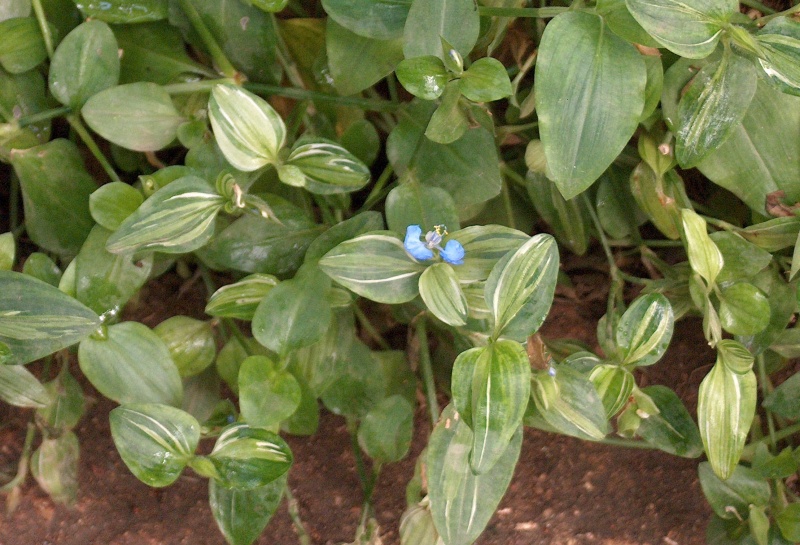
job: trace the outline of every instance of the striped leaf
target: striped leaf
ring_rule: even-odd
[[[682,209],[682,215],[683,229],[689,262],[693,271],[700,275],[707,283],[709,287],[713,286],[724,264],[723,256],[712,239],[707,234],[706,221],[691,209]]]
[[[10,405],[29,408],[45,408],[52,402],[51,396],[45,388],[33,374],[24,367],[18,366],[0,365],[0,399]]]
[[[465,250],[464,263],[455,269],[460,281],[464,283],[472,283],[486,280],[499,260],[511,251],[515,251],[531,238],[528,235],[518,230],[498,225],[488,225],[486,226],[472,226],[450,233],[450,237],[460,242]]]
[[[421,297],[430,311],[438,318],[449,325],[458,326],[465,325],[468,311],[466,298],[462,290],[453,266],[447,263],[436,263],[425,270],[419,279],[419,289]]]
[[[667,298],[660,294],[654,293],[637,298],[621,317],[617,326],[616,337],[616,342],[620,352],[619,356],[623,365],[632,364],[639,366],[645,366],[654,364],[661,358],[669,345],[674,327],[674,314]]]
[[[157,251],[165,253],[187,253],[202,247],[213,235],[216,217],[225,202],[224,198],[214,191],[213,187],[202,179],[194,176],[187,176],[169,184],[155,193],[148,199],[131,215],[124,220],[118,229],[109,237],[106,248],[111,253],[131,253],[145,251]]]
[[[214,479],[209,479],[209,501],[212,513],[222,534],[231,545],[250,545],[255,542],[266,526],[283,499],[283,492],[286,486],[286,477],[281,477],[267,485],[249,490],[227,488],[221,485]]]
[[[205,311],[208,315],[245,320],[252,320],[256,309],[258,305],[267,293],[279,283],[278,279],[272,275],[256,273],[245,277],[239,281],[222,287],[212,294],[206,306]]]
[[[393,304],[408,302],[418,295],[418,279],[426,267],[417,262],[407,254],[402,241],[393,234],[378,232],[357,237],[340,244],[326,254],[319,262],[320,268],[334,280],[360,295],[377,302]]]
[[[193,416],[177,408],[158,404],[130,404],[121,406],[111,411],[109,416],[112,438],[125,464],[136,477],[150,486],[163,487],[173,483],[193,456],[200,440],[200,425]]]
[[[757,59],[768,82],[781,91],[795,95],[800,95],[800,23],[788,17],[780,17],[771,21],[755,36],[764,57]]]
[[[231,424],[221,433],[209,457],[214,467],[220,485],[230,488],[245,489],[252,489],[267,485],[286,473],[291,465],[293,460],[291,451],[285,441],[275,433],[259,428],[253,428],[245,424]]]
[[[295,147],[287,159],[285,165],[298,170],[303,179],[292,177],[286,183],[290,185],[297,185],[298,181],[309,191],[316,194],[335,194],[355,191],[363,187],[370,180],[370,170],[358,158],[339,145],[331,142],[315,142],[300,145]],[[283,181],[282,173],[285,166],[281,165],[277,170]]]

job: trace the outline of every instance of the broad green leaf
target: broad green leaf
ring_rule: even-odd
[[[375,233],[362,235],[353,239],[343,242],[327,253],[319,262],[320,268],[334,280],[356,293],[369,299],[382,303],[397,304],[411,301],[418,293],[418,278],[426,268],[407,254],[401,240],[390,234]]]
[[[163,487],[173,483],[179,476],[194,454],[200,440],[200,426],[196,419],[186,412],[169,406],[157,404],[126,404],[112,410],[109,416],[112,437],[121,457],[129,469],[135,476],[146,484],[153,487]]]
[[[212,513],[219,528],[229,545],[251,545],[261,534],[278,508],[283,498],[283,492],[287,485],[287,477],[280,477],[274,481],[262,487],[245,490],[233,488],[227,488],[221,485],[214,479],[209,479],[209,501]]]
[[[441,541],[434,525],[433,518],[429,506],[415,505],[409,502],[409,506],[401,517],[399,527],[400,545],[436,545]]]
[[[796,217],[780,217],[750,226],[739,232],[744,238],[767,252],[775,252],[793,246],[796,242],[797,237],[800,232],[800,218]]]
[[[117,24],[139,23],[163,19],[167,17],[168,0],[75,0],[75,3],[84,17]]]
[[[355,215],[355,216],[337,224],[318,236],[308,248],[305,255],[305,262],[318,261],[328,252],[341,243],[371,231],[381,230],[384,227],[382,215],[378,212],[372,211],[367,211]]]
[[[642,419],[636,433],[650,444],[661,450],[671,454],[688,458],[697,458],[704,452],[701,439],[697,426],[685,406],[675,392],[664,386],[655,386],[644,387],[642,391],[654,401],[659,411],[658,414],[652,414],[647,418]]]
[[[314,344],[326,333],[331,321],[331,311],[329,303],[320,295],[325,293],[330,286],[330,280],[317,266],[309,265],[300,270],[294,278],[280,283],[267,293],[258,306],[253,317],[252,326],[253,335],[260,344],[285,357],[291,350]]]
[[[218,475],[218,484],[225,487],[246,490],[262,487],[276,480],[287,472],[293,461],[291,450],[284,440],[275,433],[262,429],[252,427],[239,423],[227,427],[220,435],[209,457]]]
[[[501,335],[524,341],[530,335],[536,332],[546,317],[552,303],[558,271],[558,251],[555,241],[550,235],[541,234],[533,237],[513,253],[508,255],[496,264],[486,283],[485,296],[493,315],[495,321],[493,337],[498,339]]]
[[[754,335],[764,330],[770,324],[770,306],[766,295],[755,286],[745,282],[737,282],[722,289],[720,296],[719,316],[723,329],[735,335]]]
[[[397,186],[388,193],[385,205],[386,219],[389,229],[399,233],[404,233],[409,225],[420,225],[424,233],[433,230],[436,225],[444,225],[448,231],[457,231],[460,227],[458,215],[454,201],[448,192],[440,188],[423,185],[413,180]]]
[[[85,411],[86,401],[81,386],[69,371],[63,369],[55,379],[43,385],[51,399],[50,403],[37,409],[37,417],[52,428],[69,429],[76,427]],[[24,369],[20,367],[5,367],[12,369]]]
[[[0,103],[7,112],[12,112],[15,118],[29,115],[47,110],[53,106],[47,96],[45,79],[39,71],[32,70],[19,74],[11,74],[0,68]],[[48,119],[42,122],[34,123],[21,130],[11,122],[0,126],[0,158],[8,162],[11,149],[22,149],[45,143],[50,140],[51,123]]]
[[[366,345],[356,338],[350,345],[349,354],[343,356],[343,361],[336,380],[322,393],[322,400],[328,410],[336,414],[344,415],[350,418],[363,418],[369,411],[380,403],[387,395],[387,381],[385,373],[378,371],[379,360],[369,349]]]
[[[120,58],[118,52],[118,44],[112,31],[105,23],[95,20],[90,20],[78,26],[61,41],[53,56],[49,73],[49,88],[54,97],[63,104],[79,110],[91,96],[118,84],[120,72]]]
[[[94,224],[89,209],[89,196],[98,187],[85,169],[80,153],[76,145],[70,141],[58,138],[42,145],[23,150],[11,151],[11,163],[19,177],[24,205],[26,232],[37,245],[49,251],[63,255],[75,255]]]
[[[399,395],[393,395],[383,400],[376,406],[368,412],[359,425],[358,432],[358,442],[364,452],[378,463],[389,463],[399,461],[407,455],[411,445],[413,431],[414,409],[409,401]]]
[[[650,47],[658,47],[659,44],[649,35],[633,17],[627,7],[625,0],[599,0],[596,5],[598,14],[602,16],[604,21],[613,32],[622,38],[632,43],[636,43]]]
[[[0,399],[13,406],[31,408],[44,408],[53,402],[53,397],[34,375],[24,367],[0,364]]]
[[[518,230],[498,225],[487,225],[485,226],[472,226],[450,233],[450,237],[460,242],[465,250],[464,263],[454,269],[463,284],[485,281],[498,261],[511,251],[515,251],[530,240],[530,236]]]
[[[123,322],[108,327],[104,338],[88,338],[79,343],[78,358],[82,372],[97,390],[107,397],[119,403],[158,403],[180,407],[183,395],[180,376],[167,348],[163,341],[145,325],[135,322]]]
[[[305,385],[298,381],[301,389],[301,396],[299,405],[293,414],[281,424],[281,430],[293,435],[309,436],[315,434],[319,428],[320,410],[319,402],[316,395]]]
[[[47,52],[37,20],[33,17],[19,17],[3,20],[0,24],[0,65],[5,70],[13,74],[23,73],[34,68],[47,58]]]
[[[225,157],[235,168],[247,172],[256,170],[264,166],[278,163],[278,153],[285,144],[286,129],[281,117],[265,100],[243,89],[232,85],[216,85],[212,91],[209,103],[209,117],[217,142]]]
[[[788,505],[775,515],[775,518],[782,535],[788,540],[795,542],[800,541],[800,504],[794,503]]]
[[[459,82],[459,88],[462,94],[470,100],[477,102],[488,102],[498,100],[512,94],[511,82],[505,68],[501,62],[491,57],[485,57],[477,60],[463,73]]]
[[[398,80],[409,93],[425,100],[435,100],[444,92],[445,86],[451,77],[440,57],[430,55],[405,59],[396,66],[396,75]]]
[[[437,263],[425,269],[419,280],[419,293],[427,308],[439,319],[452,326],[461,326],[466,324],[467,312],[467,301],[459,283],[459,280],[453,266],[447,263]]]
[[[159,150],[169,145],[176,137],[178,127],[187,120],[176,110],[169,95],[162,87],[150,82],[139,82],[109,88],[94,95],[82,107],[81,112],[88,125],[101,136],[111,142],[127,149],[144,152]]]
[[[329,17],[326,32],[326,45],[328,64],[333,85],[341,95],[350,95],[358,93],[370,87],[391,73],[403,59],[402,40],[397,38],[387,40],[365,37],[355,33],[340,25],[333,19]]]
[[[144,200],[141,193],[130,185],[120,182],[112,182],[102,186],[90,195],[89,206],[92,217],[98,224],[111,231],[118,229],[124,220],[129,216],[134,213]]]
[[[43,281],[51,285],[58,287],[62,273],[60,268],[56,264],[48,255],[40,252],[35,252],[28,256],[23,265],[22,273]]]
[[[683,229],[689,262],[693,270],[705,280],[709,287],[713,286],[724,264],[723,257],[716,245],[707,233],[706,221],[691,209],[686,208],[681,211]]]
[[[372,166],[377,158],[382,146],[382,141],[374,124],[370,121],[366,119],[360,119],[350,124],[341,135],[339,139],[341,145],[368,166]]]
[[[464,57],[468,56],[478,38],[480,30],[480,19],[476,3],[471,0],[412,0],[403,32],[403,52],[406,58],[433,55],[444,59],[445,53],[442,42],[443,38]]]
[[[782,417],[794,420],[800,419],[800,374],[795,373],[776,388],[764,399],[763,404],[764,407]],[[794,333],[800,330],[793,329],[786,331]]]
[[[727,50],[719,62],[706,65],[693,78],[679,104],[677,118],[676,146],[675,151],[678,162],[685,168],[695,166],[723,144],[745,117],[749,105],[755,93],[757,82],[754,65],[749,60]]]
[[[0,7],[0,21],[4,21],[8,19],[23,17],[28,17],[32,11],[31,0],[6,0]]]
[[[212,328],[209,322],[199,320],[185,316],[173,316],[163,321],[154,328],[153,332],[161,338],[167,348],[174,363],[181,377],[186,378],[199,374],[214,362],[216,355],[216,345]]]
[[[702,489],[705,496],[716,515],[724,519],[734,519],[738,514],[741,519],[747,515],[749,505],[764,506],[768,505],[771,493],[769,485],[766,480],[753,470],[741,465],[737,465],[728,478],[723,480],[716,475],[709,462],[701,462],[698,468],[699,478]]]
[[[552,230],[557,240],[575,254],[581,255],[585,254],[589,246],[590,236],[589,232],[590,218],[587,210],[580,197],[574,197],[568,200],[563,197],[556,185],[543,174],[529,171],[526,177],[526,186],[527,192],[536,211]]]
[[[483,530],[497,507],[511,480],[520,453],[522,436],[521,427],[514,434],[499,460],[487,473],[475,475],[469,461],[472,441],[472,432],[451,404],[444,411],[430,438],[427,454],[427,474],[431,510],[436,529],[446,545],[468,545],[474,542]]]
[[[153,267],[153,255],[135,256],[131,254],[115,255],[105,250],[111,232],[98,225],[90,233],[74,262],[74,282],[72,282],[75,297],[99,314],[109,313],[115,316],[148,280]]]
[[[238,376],[242,362],[251,355],[269,355],[269,351],[252,338],[246,338],[246,345],[232,336],[219,352],[215,364],[216,370],[219,375],[233,392],[238,394]]]
[[[543,35],[537,61],[537,75],[534,87],[541,139],[546,153],[549,175],[566,199],[572,198],[588,188],[607,168],[619,154],[632,135],[643,109],[647,72],[644,61],[634,47],[609,31],[599,16],[583,12],[571,11],[557,16],[548,24]]]
[[[635,385],[635,380],[631,372],[619,365],[607,364],[601,364],[593,367],[588,377],[594,386],[603,404],[606,416],[609,419],[618,413],[628,402]],[[570,365],[578,364],[573,360]]]
[[[157,251],[167,253],[186,253],[197,249],[206,244],[213,235],[216,217],[226,201],[204,180],[195,176],[187,176],[176,181],[161,189],[149,198],[131,215],[124,220],[118,229],[110,236],[106,248],[113,253],[131,253],[145,251]]]
[[[674,325],[674,314],[667,298],[663,295],[654,293],[637,298],[626,311],[617,323],[616,342],[620,350],[620,355],[623,365],[633,364],[637,366],[645,366],[654,364],[662,357],[668,346],[672,336]]]
[[[440,144],[450,144],[460,139],[469,128],[470,122],[461,103],[461,94],[459,90],[457,81],[451,81],[446,86],[439,105],[431,117],[424,134],[428,139]]]
[[[252,319],[258,305],[266,294],[280,282],[275,276],[257,273],[245,277],[237,282],[223,286],[213,293],[209,299],[205,309],[206,313],[212,316],[234,318],[248,321]]]
[[[425,137],[424,133],[436,105],[429,102],[416,102],[411,105],[387,139],[387,156],[398,175],[411,174],[422,184],[442,188],[451,195],[460,210],[467,206],[485,202],[499,194],[502,186],[502,179],[499,167],[499,161],[493,135],[482,127],[471,129],[456,141],[449,144],[439,144]]]
[[[642,112],[638,121],[643,122],[653,115],[660,102],[663,89],[664,71],[664,67],[660,56],[648,56],[643,56],[647,70],[647,80],[645,92],[645,104]]]
[[[512,437],[517,431],[522,421],[530,394],[530,363],[525,349],[515,341],[501,340],[482,348],[475,348],[461,354],[456,360],[453,371],[453,402],[473,432],[473,444],[470,462],[475,474],[483,474],[491,470],[504,454]]]
[[[15,365],[28,363],[70,346],[84,339],[100,325],[100,319],[94,312],[79,302],[46,283],[26,275],[10,271],[0,271],[0,342],[7,353],[1,358],[2,363]]]
[[[739,234],[727,231],[718,231],[710,234],[710,235],[723,257],[723,266],[717,278],[717,282],[722,283],[751,279],[768,265],[772,258],[771,254],[748,241]]]
[[[16,242],[13,234],[9,232],[0,234],[0,270],[5,271],[11,270],[13,268],[16,256]]]
[[[727,367],[720,357],[700,385],[697,414],[699,428],[705,451],[714,473],[722,479],[727,479],[732,475],[741,455],[755,411],[757,394],[756,389],[756,378],[752,371],[742,374],[737,373]]]
[[[636,230],[638,222],[643,221],[644,216],[637,207],[629,185],[629,172],[619,169],[610,169],[598,180],[595,201],[595,206],[598,218],[605,232],[614,239],[623,239],[631,235]]]
[[[362,188],[370,179],[370,171],[360,160],[338,144],[326,141],[318,141],[309,143],[298,143],[277,171],[280,177],[284,168],[290,168],[299,170],[299,178],[302,182],[302,186],[312,193],[326,195],[352,192]],[[295,185],[294,180],[290,185]]]
[[[663,176],[659,176],[647,163],[641,162],[634,169],[630,177],[630,184],[631,192],[640,209],[665,236],[674,240],[680,239],[681,229],[681,218],[680,209],[690,207],[691,203],[685,191],[683,181],[673,168],[666,172]]]
[[[331,19],[352,32],[365,37],[384,40],[402,37],[410,3],[399,2],[391,0],[323,0],[322,4]]]
[[[250,356],[243,361],[238,375],[239,391],[239,402],[242,415],[248,424],[256,427],[273,428],[291,416],[297,409],[301,400],[301,388],[298,382],[291,373],[282,369],[266,356]]]
[[[76,435],[71,431],[67,431],[57,437],[45,438],[31,456],[30,465],[31,473],[39,485],[55,502],[70,505],[74,505],[78,491],[79,444]]]
[[[785,479],[800,469],[800,460],[795,459],[792,447],[786,447],[777,454],[773,455],[765,443],[758,443],[755,447],[751,468],[765,479]]]
[[[732,0],[626,0],[626,5],[634,18],[657,42],[678,55],[689,58],[704,58],[713,52],[719,40],[723,28],[738,9],[738,3]]]
[[[767,81],[780,91],[800,96],[800,23],[788,17],[779,17],[768,22],[755,37],[763,57],[759,58],[758,62],[765,75]]]

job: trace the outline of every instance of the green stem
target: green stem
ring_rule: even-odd
[[[40,0],[32,0],[32,4],[40,29],[45,45],[48,56],[48,58],[52,59],[54,52],[53,39],[48,22],[47,21],[45,13]]]
[[[756,356],[756,361],[759,377],[759,384],[763,397],[765,398],[772,392],[771,383],[767,375],[763,353]],[[767,411],[768,436],[770,441],[771,451],[773,454],[777,452],[777,445],[775,423],[773,415],[771,411]]]
[[[84,142],[87,147],[113,182],[121,182],[121,180],[112,166],[106,158],[88,131],[81,122],[80,117],[74,114],[69,114],[66,118],[70,125]]]
[[[524,177],[523,177],[509,166],[505,164],[501,164],[501,171],[503,175],[510,179],[518,186],[527,191],[527,183]]]
[[[679,240],[646,240],[641,240],[641,245],[654,248],[663,247],[681,247],[685,244]],[[609,246],[614,247],[624,247],[637,245],[632,242],[624,240],[609,240]]]
[[[362,327],[373,340],[384,350],[389,350],[392,348],[377,330],[368,318],[356,303],[352,308],[357,319]]]
[[[249,357],[256,354],[251,350],[249,341],[242,332],[237,324],[231,318],[222,318],[221,323],[227,328],[225,329],[235,337],[246,353]]]
[[[19,205],[21,190],[19,180],[14,171],[12,171],[9,192],[9,226],[12,233],[16,232],[21,225],[19,215]]]
[[[767,436],[752,442],[745,447],[742,454],[742,460],[750,460],[753,456],[757,445],[764,442],[770,441],[780,441],[800,432],[800,422],[793,425],[774,432],[774,436]]]
[[[373,205],[379,201],[384,187],[393,173],[393,168],[390,163],[387,165],[379,177],[361,208],[360,207],[359,213],[370,209]]]
[[[432,425],[435,425],[439,417],[440,411],[436,395],[436,389],[429,350],[429,346],[425,316],[423,314],[419,316],[416,325],[416,332],[420,353],[420,364]]]
[[[189,94],[197,92],[210,92],[217,84],[236,84],[235,80],[231,78],[221,78],[217,79],[205,80],[193,82],[170,84],[165,85],[161,87],[170,95],[181,94]]]
[[[287,499],[288,512],[293,523],[297,534],[300,545],[312,545],[312,541],[301,519],[299,511],[299,505],[296,499],[292,493],[287,480],[285,491]]]
[[[328,94],[299,88],[285,87],[274,85],[258,83],[245,83],[243,87],[257,94],[268,95],[275,95],[300,100],[308,100],[332,102],[340,105],[353,106],[370,111],[396,111],[401,105],[386,100],[378,99],[369,99],[357,97],[346,97]]]
[[[356,420],[348,417],[347,420],[347,427],[351,442],[351,446],[354,455],[356,468],[365,496],[369,487],[369,479],[360,446],[358,442],[357,434],[358,424]]]
[[[72,108],[68,106],[63,106],[57,108],[51,109],[26,116],[20,118],[17,123],[20,128],[22,128],[43,121],[47,121],[59,116],[71,114]]]
[[[524,8],[511,8],[495,7],[479,6],[479,12],[481,16],[493,16],[519,18],[551,18],[556,16],[561,13],[568,11],[571,8],[563,7]]]
[[[762,26],[771,20],[778,17],[784,16],[788,16],[799,11],[800,11],[800,3],[798,3],[792,7],[786,10],[778,13],[774,12],[774,10],[769,10],[773,13],[759,18],[754,21],[760,26]],[[765,13],[770,13],[759,8],[755,8]],[[745,2],[742,2],[744,5],[750,5]],[[767,9],[771,9],[765,6],[763,7]]]
[[[770,15],[771,14],[775,14],[777,11],[765,5],[757,0],[740,0],[740,3],[746,6],[757,10],[764,14]]]
[[[22,452],[20,457],[16,474],[11,480],[0,488],[0,492],[10,492],[16,487],[24,483],[28,472],[29,460],[36,429],[35,425],[32,422],[27,424],[27,430]]]
[[[211,32],[202,20],[202,18],[190,0],[178,0],[180,6],[182,10],[186,15],[193,27],[200,37],[221,74],[228,78],[238,81],[242,77],[228,59]]]
[[[632,448],[654,450],[657,448],[643,441],[632,440],[626,439],[610,438],[606,438],[599,441],[599,443],[608,445],[625,447]]]
[[[270,14],[271,19],[277,44],[275,49],[278,60],[292,85],[297,88],[305,88],[305,84],[294,62],[283,38],[281,30],[279,26],[278,21],[274,14]]]
[[[508,222],[508,226],[514,229],[518,228],[517,227],[514,218],[513,210],[510,193],[507,181],[503,179],[501,186],[502,195],[504,207],[507,217]]]

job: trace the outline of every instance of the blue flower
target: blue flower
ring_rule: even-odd
[[[422,234],[422,228],[418,225],[409,225],[407,228],[404,244],[406,251],[417,260],[426,261],[434,258],[435,255],[433,250],[438,250],[442,259],[450,264],[457,265],[463,264],[465,252],[463,247],[457,240],[451,240],[447,242],[444,248],[441,247],[442,238],[448,234],[445,225],[440,225],[434,226],[434,230],[426,233],[424,243],[420,238]]]

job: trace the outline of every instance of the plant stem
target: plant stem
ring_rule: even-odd
[[[514,219],[513,209],[511,199],[510,191],[508,186],[508,182],[504,179],[501,184],[501,189],[503,200],[504,207],[506,214],[508,222],[508,226],[514,229],[518,228]]]
[[[617,265],[601,223],[595,209],[592,205],[585,192],[581,196],[591,218],[607,259],[609,266],[609,271],[612,281],[609,291],[607,306],[607,313],[606,324],[608,331],[609,338],[613,338],[614,321],[612,317],[613,312],[616,305],[617,298],[621,298],[621,294],[624,283],[620,270]]]
[[[387,342],[374,326],[358,305],[354,303],[353,310],[355,315],[362,327],[375,342],[384,350],[390,350],[391,346]]]
[[[751,460],[756,447],[759,443],[770,441],[780,441],[787,438],[796,433],[800,432],[800,422],[793,425],[774,432],[774,437],[766,436],[752,442],[745,447],[742,454],[742,460]]]
[[[431,362],[425,315],[421,314],[418,318],[416,325],[416,332],[420,353],[420,364],[432,425],[435,425],[439,417],[440,411],[436,395],[436,389]]]
[[[24,483],[27,475],[30,456],[31,451],[36,429],[34,424],[31,422],[28,424],[22,452],[20,457],[16,474],[11,480],[0,488],[0,492],[10,492],[16,487]]]
[[[347,420],[347,427],[351,442],[351,446],[354,456],[356,468],[365,496],[369,487],[369,480],[366,468],[360,446],[358,442],[357,434],[358,424],[355,419],[348,417]]]
[[[70,114],[72,111],[71,107],[66,106],[56,108],[47,110],[26,116],[20,118],[17,122],[19,127],[22,128],[42,121],[46,121],[61,116]]]
[[[767,6],[761,2],[757,0],[740,0],[740,3],[748,7],[755,9],[764,14],[768,15],[776,13],[776,10]]]
[[[245,83],[243,86],[247,89],[257,94],[268,95],[274,95],[301,100],[325,101],[348,106],[353,106],[370,111],[396,111],[401,105],[382,99],[371,99],[356,97],[348,97],[333,95],[305,89],[258,83]]]
[[[800,11],[800,3],[798,3],[790,8],[784,11],[776,13],[773,9],[771,14],[761,17],[754,21],[760,26],[775,18],[783,16],[787,16]],[[755,8],[765,13],[769,13],[759,8]],[[746,5],[750,5],[748,3],[743,1],[742,3]],[[762,6],[765,8],[767,6]]]
[[[300,515],[298,502],[292,493],[287,480],[285,491],[287,499],[288,512],[294,524],[296,533],[297,533],[299,542],[302,545],[312,545],[311,539],[305,528]]]
[[[599,441],[598,442],[602,444],[632,448],[643,449],[655,450],[657,448],[643,441],[638,441],[626,439],[610,438],[606,438]]]
[[[381,193],[383,189],[393,172],[393,167],[389,163],[379,177],[359,211],[360,212],[368,210],[376,203],[380,200]]]
[[[527,191],[527,183],[524,177],[523,177],[518,173],[506,164],[501,164],[501,170],[502,174],[509,178],[518,186]]]
[[[15,233],[20,226],[19,211],[19,204],[21,188],[20,185],[19,180],[14,171],[12,171],[9,192],[9,225],[11,233]]]
[[[81,122],[80,117],[74,114],[69,114],[66,118],[70,125],[84,142],[90,151],[113,182],[121,182],[121,180],[112,166],[106,158],[88,131]]]
[[[568,11],[570,8],[557,6],[538,8],[511,8],[495,7],[479,6],[479,12],[481,16],[493,16],[519,18],[551,18],[561,13]]]
[[[763,398],[765,398],[772,392],[771,384],[766,372],[765,362],[763,354],[759,354],[756,358],[756,364],[758,369],[759,381],[759,385],[761,389]],[[768,430],[768,435],[771,447],[771,451],[773,454],[777,452],[777,445],[775,423],[773,415],[771,411],[766,411]]]
[[[48,22],[47,21],[45,13],[40,0],[32,0],[32,6],[36,16],[45,45],[48,56],[48,58],[52,59],[54,52],[53,39]]]
[[[202,18],[190,0],[178,0],[179,5],[200,37],[207,49],[220,73],[226,77],[239,81],[241,75],[231,63],[202,19]]]

